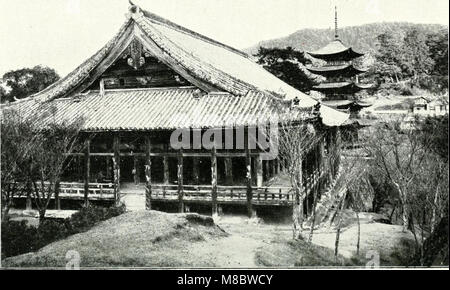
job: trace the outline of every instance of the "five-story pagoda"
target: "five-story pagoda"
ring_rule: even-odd
[[[325,105],[341,110],[349,111],[354,118],[362,108],[372,106],[369,103],[356,99],[354,95],[361,90],[370,88],[372,85],[360,84],[358,79],[358,75],[366,71],[355,67],[354,60],[364,55],[355,51],[350,47],[346,47],[339,38],[338,34],[337,19],[337,10],[335,10],[335,39],[324,47],[314,52],[308,52],[312,57],[326,62],[325,65],[318,67],[307,67],[311,73],[325,77],[325,81],[313,87],[313,90],[323,93],[326,96],[321,100]]]

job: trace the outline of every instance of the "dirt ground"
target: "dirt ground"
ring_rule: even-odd
[[[219,267],[262,267],[257,258],[257,254],[272,247],[277,247],[292,241],[292,229],[290,223],[266,223],[260,220],[249,220],[244,216],[222,216],[215,222],[230,235],[220,240],[212,240],[199,244],[192,244],[190,250],[201,256],[209,256]],[[398,260],[396,254],[404,254],[408,251],[413,239],[412,233],[402,233],[402,226],[385,224],[362,218],[360,233],[360,252],[359,259],[364,264],[379,256],[380,266],[399,266],[402,261]],[[341,230],[339,248],[339,254],[348,259],[356,256],[357,232],[357,225],[351,224]],[[336,233],[335,229],[319,229],[314,232],[312,241],[314,245],[330,249],[331,253],[335,250]]]
[[[63,266],[65,262],[64,256],[68,249],[77,249],[83,257],[90,257],[82,262],[89,267],[139,266],[150,267],[200,267],[233,268],[285,267],[334,265],[335,230],[317,230],[314,234],[312,247],[305,242],[293,241],[291,224],[288,220],[270,221],[259,219],[249,219],[244,215],[222,215],[214,221],[217,226],[198,225],[176,214],[169,214],[153,211],[140,210],[128,213],[101,223],[88,231],[51,244],[36,252],[8,259],[5,265],[16,266]],[[378,223],[368,218],[363,218],[361,228],[361,255],[363,264],[366,253],[374,250],[379,252],[381,266],[399,265],[399,261],[391,258],[392,253],[399,252],[402,245],[402,239],[410,239],[409,234],[400,232],[402,227]],[[357,230],[353,223],[342,230],[340,241],[339,252],[343,259],[349,259],[344,265],[356,265],[349,263],[356,249]],[[45,265],[40,264],[45,260]]]
[[[244,216],[221,216],[216,222],[217,225],[230,235],[219,240],[211,239],[201,243],[192,244],[188,249],[200,257],[209,257],[218,267],[225,268],[250,268],[261,267],[256,260],[256,253],[263,247],[271,244],[274,240],[281,241],[290,240],[292,233],[289,224],[269,224],[263,223],[259,220],[255,219],[249,219]]]

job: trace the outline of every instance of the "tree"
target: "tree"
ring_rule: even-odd
[[[410,207],[409,209],[408,195],[412,189],[414,179],[417,177],[418,169],[422,164],[427,154],[416,131],[412,129],[402,130],[400,120],[387,124],[381,124],[372,128],[372,133],[366,140],[366,149],[369,155],[373,156],[373,162],[374,168],[387,178],[395,188],[397,192],[402,212],[403,228],[405,232],[409,228]]]
[[[425,265],[427,260],[435,260],[432,256],[437,253],[428,253],[427,244],[430,243],[429,239],[438,238],[442,239],[444,237],[435,237],[434,233],[438,230],[443,219],[448,219],[448,163],[442,161],[439,156],[431,152],[429,152],[422,165],[417,168],[418,173],[413,183],[414,186],[408,196],[408,202],[411,209],[411,230],[415,238],[416,250],[416,257],[414,262],[420,265]],[[447,240],[447,250],[448,248],[448,238]]]
[[[422,78],[430,74],[434,66],[434,60],[430,56],[430,52],[429,48],[427,44],[427,36],[422,32],[416,29],[411,29],[406,32],[404,40],[404,52],[402,55],[402,69],[407,75],[412,77],[414,82],[417,83]]]
[[[0,80],[0,100],[4,100],[6,98],[7,94],[7,93],[4,87],[3,88],[2,83]]]
[[[23,98],[27,97],[42,90],[55,82],[61,78],[59,76],[54,69],[48,67],[42,66],[36,66],[32,68],[25,68],[8,72],[3,75],[3,81],[6,86],[10,89],[8,93],[2,94],[1,102],[12,101]]]
[[[1,192],[2,204],[2,221],[7,216],[14,198],[19,197],[22,193],[20,184],[25,181],[25,176],[22,170],[28,164],[28,158],[31,153],[33,144],[34,129],[34,120],[24,117],[15,110],[2,110],[1,127],[1,180],[2,188]]]
[[[279,116],[280,120],[279,125],[279,135],[277,139],[278,144],[278,155],[290,179],[290,183],[294,192],[293,207],[293,235],[294,239],[304,239],[303,227],[303,223],[305,215],[304,210],[304,205],[306,194],[303,184],[303,160],[308,152],[324,138],[323,131],[311,124],[313,123],[293,121],[292,114],[298,113],[297,109],[294,107],[289,109],[280,108]]]
[[[307,72],[305,65],[310,64],[310,60],[306,58],[304,52],[297,51],[289,47],[281,49],[282,48],[266,48],[260,47],[258,52],[255,56],[258,58],[257,62],[274,75],[300,91],[306,92],[311,90],[316,83],[313,76]]]
[[[446,76],[448,77],[448,29],[443,29],[438,32],[434,33],[429,33],[427,36],[426,43],[429,49],[430,56],[434,61],[433,75]]]
[[[448,121],[449,123],[448,115],[443,115],[445,116],[428,117],[420,123],[420,129],[422,140],[424,146],[429,145],[428,150],[436,154],[442,158],[442,161],[448,163],[449,158],[448,139]]]
[[[384,33],[377,36],[377,48],[378,50],[375,56],[376,60],[374,64],[371,69],[371,73],[377,75],[379,80],[382,82],[395,82],[399,82],[402,78],[402,61],[401,57],[403,53],[402,34]]]
[[[55,116],[57,109],[51,105],[43,104],[31,113],[26,115],[17,111],[13,108],[7,108],[3,109],[2,128],[2,184],[26,184],[26,188],[30,191],[35,205],[39,212],[40,220],[43,220],[50,201],[59,192],[60,178],[65,168],[70,164],[72,152],[80,150],[82,145],[79,141],[80,131],[83,122],[82,117],[73,121],[57,120]],[[2,190],[2,197],[9,198]]]

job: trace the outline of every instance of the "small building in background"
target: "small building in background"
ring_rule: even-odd
[[[442,116],[448,114],[449,110],[448,100],[447,102],[442,99],[429,99],[424,97],[420,97],[414,101],[413,108],[413,113],[414,115],[425,116]]]

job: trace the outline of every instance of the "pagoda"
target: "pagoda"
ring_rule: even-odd
[[[357,115],[362,108],[371,106],[371,104],[355,99],[354,94],[361,90],[370,88],[372,85],[360,84],[358,79],[358,75],[366,71],[355,67],[354,60],[364,55],[364,54],[355,51],[350,47],[345,46],[338,36],[337,15],[337,10],[335,6],[335,35],[334,40],[322,48],[314,52],[307,52],[312,57],[326,62],[325,65],[318,67],[309,67],[307,68],[311,73],[325,77],[325,81],[313,87],[313,90],[323,93],[326,96],[321,100],[325,105],[330,106],[336,109],[349,112],[353,118]]]

